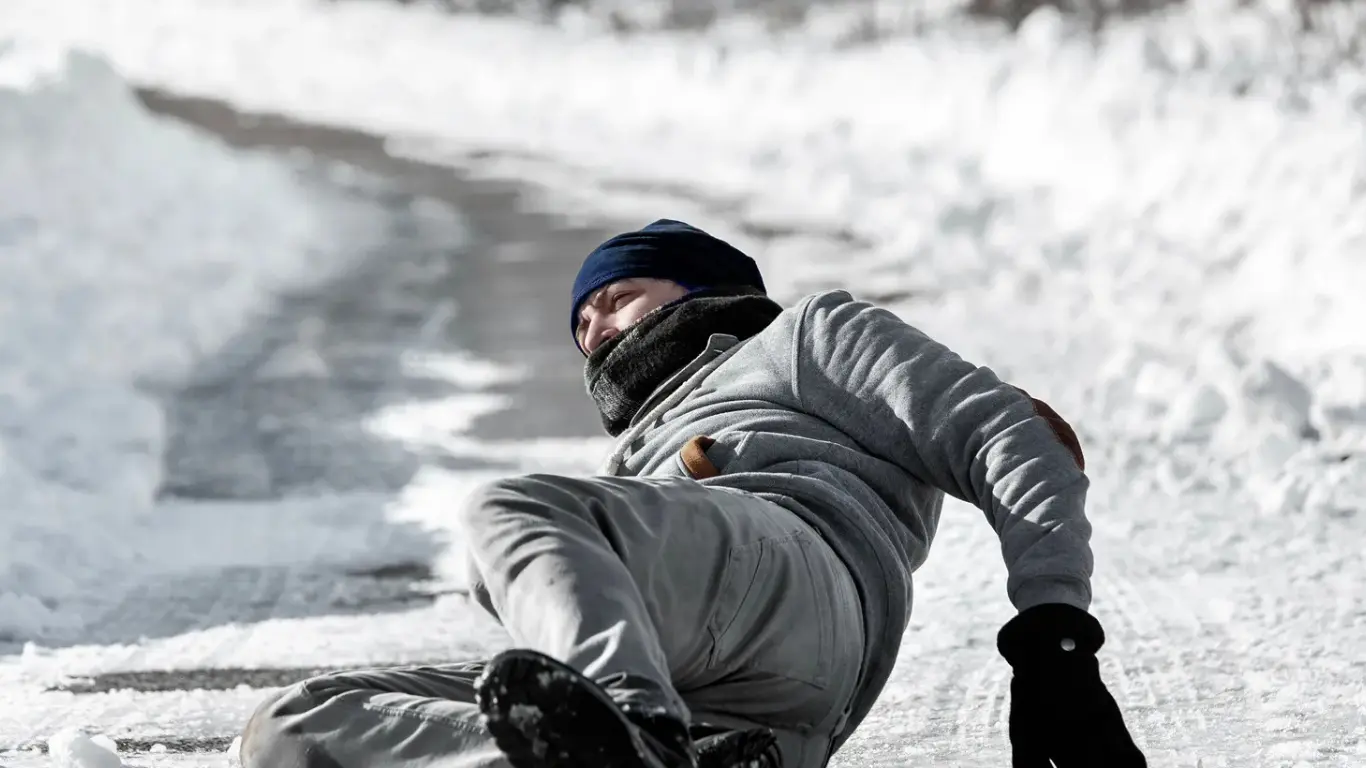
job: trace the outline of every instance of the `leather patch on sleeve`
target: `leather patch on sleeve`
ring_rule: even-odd
[[[1030,399],[1036,413],[1046,421],[1056,437],[1073,456],[1079,469],[1085,471],[1085,458],[1078,438],[1072,427],[1050,406],[1045,402],[1031,396],[1024,389],[1015,388]]]
[[[703,480],[718,476],[720,472],[713,462],[709,459],[705,452],[715,444],[714,440],[706,436],[696,436],[689,440],[680,451],[680,455],[683,465],[694,480]]]

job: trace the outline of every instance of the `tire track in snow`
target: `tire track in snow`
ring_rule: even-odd
[[[984,745],[985,737],[984,732],[990,732],[990,718],[994,712],[996,671],[986,665],[981,665],[964,677],[945,682],[954,683],[960,681],[963,687],[957,706],[954,731],[951,742],[955,750],[963,755],[978,752]]]
[[[946,507],[934,554],[916,578],[916,607],[900,652],[900,661],[869,720],[855,734],[834,764],[849,767],[883,766],[899,768],[917,764],[951,764],[968,767],[1001,765],[1008,758],[1008,738],[1005,728],[1011,670],[995,650],[995,635],[999,621],[1009,616],[1002,588],[1002,568],[993,534],[975,509],[954,502]]]
[[[959,704],[959,709],[953,741],[955,749],[961,754],[979,754],[993,746],[998,747],[1007,742],[999,739],[1008,718],[1007,702],[1011,671],[1008,665],[998,658],[991,658],[988,662],[977,665],[974,671],[966,677],[966,686]]]
[[[990,697],[989,706],[985,708],[981,725],[985,737],[996,743],[1007,743],[1009,738],[1008,727],[1008,705],[1011,674],[1008,669],[998,667],[994,668],[990,688]]]
[[[1107,559],[1106,578],[1097,580],[1097,590],[1103,595],[1112,595],[1113,601],[1102,616],[1115,648],[1105,658],[1121,671],[1128,697],[1139,689],[1147,699],[1140,708],[1119,700],[1132,730],[1140,728],[1148,734],[1162,733],[1160,749],[1149,745],[1149,759],[1164,764],[1175,759],[1177,765],[1195,765],[1199,759],[1190,749],[1211,743],[1208,721],[1201,710],[1205,703],[1200,694],[1201,688],[1181,650],[1194,643],[1209,643],[1208,636],[1179,636],[1170,629],[1168,611],[1154,610],[1151,592],[1166,581],[1166,575],[1131,548],[1117,551]],[[1141,743],[1155,741],[1136,734]]]
[[[1117,610],[1112,615],[1119,619],[1118,625],[1126,630],[1125,639],[1133,642],[1124,647],[1123,652],[1115,655],[1127,675],[1140,677],[1150,697],[1149,706],[1167,712],[1168,717],[1173,717],[1173,706],[1177,714],[1168,724],[1173,727],[1192,727],[1203,733],[1207,727],[1205,718],[1198,710],[1197,683],[1179,649],[1187,645],[1186,640],[1176,638],[1167,626],[1167,617],[1152,610],[1151,601],[1144,593],[1152,582],[1140,585],[1130,576],[1121,571],[1107,584],[1115,597]]]
[[[1112,632],[1115,660],[1154,700],[1149,707],[1135,708],[1130,718],[1151,744],[1150,759],[1183,766],[1236,764],[1258,758],[1265,728],[1247,707],[1245,684],[1250,651],[1245,639],[1284,608],[1278,598],[1262,593],[1249,605],[1244,595],[1256,583],[1243,576],[1221,544],[1229,527],[1248,523],[1224,511],[1238,505],[1224,494],[1173,497],[1166,509],[1180,510],[1179,516],[1165,519],[1163,537],[1186,544],[1178,553],[1160,549],[1173,560],[1160,563],[1145,551],[1143,538],[1153,533],[1105,542],[1104,571],[1096,583],[1101,598],[1101,619]],[[1229,598],[1244,610],[1228,611]]]

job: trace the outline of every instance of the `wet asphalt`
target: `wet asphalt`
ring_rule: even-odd
[[[263,499],[315,491],[398,490],[422,463],[443,458],[417,455],[407,446],[381,443],[363,427],[363,419],[387,404],[442,395],[440,382],[404,373],[399,360],[407,352],[466,352],[493,362],[534,368],[533,376],[491,389],[511,396],[514,407],[476,420],[471,436],[486,439],[593,436],[602,431],[582,385],[582,359],[573,346],[564,318],[572,279],[585,254],[612,233],[606,228],[584,227],[527,207],[526,190],[515,183],[468,179],[457,169],[390,156],[381,137],[360,132],[302,124],[277,115],[243,114],[222,103],[144,90],[139,96],[152,111],[206,129],[232,145],[252,152],[306,153],[320,164],[344,162],[378,182],[348,191],[382,210],[387,221],[383,247],[361,257],[360,266],[315,293],[293,296],[217,359],[204,362],[204,374],[168,402],[171,439],[163,494],[174,497]],[[325,361],[329,376],[282,376],[270,369],[270,361],[301,351]],[[418,199],[450,208],[451,220],[415,215],[412,201]]]

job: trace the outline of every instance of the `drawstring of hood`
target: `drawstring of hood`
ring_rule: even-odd
[[[599,474],[616,475],[620,473],[636,441],[663,418],[664,414],[675,407],[700,386],[709,375],[748,342],[727,334],[712,334],[703,352],[683,369],[663,383],[645,403],[628,428],[620,436],[611,453],[600,468]]]

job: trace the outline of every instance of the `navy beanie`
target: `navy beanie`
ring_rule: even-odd
[[[690,291],[728,286],[753,288],[766,293],[758,267],[752,259],[731,245],[688,224],[666,219],[661,219],[639,230],[614,236],[596,248],[585,260],[574,282],[571,312],[571,334],[577,329],[579,309],[587,298],[600,288],[618,280],[633,278],[653,278],[675,281]]]

